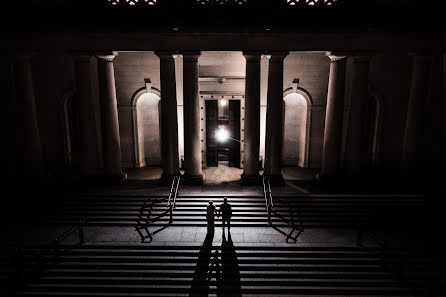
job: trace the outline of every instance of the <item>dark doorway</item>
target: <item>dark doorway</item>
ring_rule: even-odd
[[[64,122],[66,138],[66,142],[67,164],[68,168],[73,169],[79,169],[80,165],[80,148],[79,125],[79,116],[77,100],[73,95],[67,98],[64,104]]]
[[[366,157],[367,159],[365,160],[366,164],[363,164],[368,168],[375,168],[377,164],[378,152],[379,131],[380,127],[380,108],[379,101],[374,96],[370,96],[368,100],[367,105],[366,116],[366,120],[363,133],[365,137],[364,141],[365,143]]]
[[[231,167],[240,167],[240,143],[238,142],[240,137],[240,100],[230,100],[223,99],[219,100],[205,100],[206,116],[206,165],[209,167],[218,166],[219,163]],[[216,133],[220,128],[228,132],[230,138],[225,141],[218,141],[216,138]]]

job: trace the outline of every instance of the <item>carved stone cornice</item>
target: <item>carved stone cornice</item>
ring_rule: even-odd
[[[106,62],[113,62],[113,60],[118,54],[117,52],[113,51],[114,52],[97,53],[96,54],[96,58],[97,56],[98,60]]]

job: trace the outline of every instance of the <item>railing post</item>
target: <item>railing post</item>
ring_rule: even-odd
[[[169,224],[172,224],[173,220],[173,206],[171,203],[170,208],[170,219]]]
[[[80,225],[79,230],[79,240],[80,244],[83,244],[85,242],[84,239],[84,234],[83,227],[84,226]]]
[[[55,257],[58,258],[59,258],[59,239],[55,239],[54,243],[54,247]]]
[[[268,204],[267,209],[268,207],[268,223],[271,224],[271,208]]]
[[[356,245],[359,246],[363,246],[363,231],[362,226],[363,225],[359,224],[357,226],[357,232]]]

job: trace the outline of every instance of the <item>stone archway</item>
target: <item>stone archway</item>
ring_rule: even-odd
[[[365,129],[364,133],[365,137],[367,153],[367,166],[371,168],[378,166],[380,149],[380,144],[382,127],[383,105],[383,98],[380,92],[371,86],[369,86],[369,96],[367,102],[366,116]]]
[[[132,125],[135,168],[136,167],[143,167],[147,165],[158,166],[161,164],[161,152],[159,112],[160,92],[158,89],[152,87],[150,88],[143,87],[135,92],[132,98],[131,104],[132,114]]]
[[[282,165],[287,166],[298,166],[304,168],[308,168],[310,164],[309,156],[311,123],[311,119],[312,101],[311,97],[307,91],[301,88],[290,88],[284,91],[284,115],[283,138]]]
[[[62,136],[63,134],[63,141],[65,160],[65,165],[67,169],[79,168],[80,164],[79,122],[78,112],[77,107],[77,103],[75,98],[75,94],[73,90],[68,90],[70,91],[65,92],[60,101],[59,110],[60,110],[59,114]]]

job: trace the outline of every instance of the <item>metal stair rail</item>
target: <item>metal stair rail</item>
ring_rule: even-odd
[[[61,256],[74,248],[79,246],[85,243],[85,233],[83,228],[87,221],[83,217],[79,222],[79,223],[69,228],[47,245],[42,246],[34,249],[33,260],[33,265],[29,270],[25,271],[25,262],[24,249],[27,247],[21,246],[16,246],[14,249],[14,253],[13,257],[15,258],[13,262],[16,267],[13,268],[17,272],[14,276],[18,279],[11,280],[13,286],[21,286],[25,282],[40,277],[41,273],[46,269],[57,264]],[[62,245],[63,240],[64,241],[73,234],[77,232],[78,230],[78,242],[75,244]]]
[[[136,221],[135,229],[141,238],[141,242],[145,242],[148,237],[150,243],[153,239],[153,235],[163,230],[173,223],[173,211],[176,206],[176,199],[180,182],[181,176],[176,174],[173,179],[171,186],[170,191],[168,198],[159,199],[155,201],[150,200],[152,199],[147,199],[141,207],[140,206],[138,217]],[[167,215],[170,215],[168,224],[154,231],[150,231],[149,227]],[[162,212],[158,214],[153,214],[154,208],[157,204],[167,199],[167,202],[166,209]],[[148,202],[152,201],[149,205],[148,203]]]
[[[274,209],[274,202],[271,190],[270,180],[270,176],[263,175],[263,188],[264,192],[265,202],[266,209],[268,213],[268,224],[272,226],[276,230],[280,233],[286,236],[286,243],[291,239],[296,243],[298,238],[303,231],[303,224],[300,211],[300,207],[297,212],[291,207],[289,207],[289,215],[287,216],[281,214]],[[272,216],[279,218],[280,220],[291,228],[291,231],[287,233],[274,225],[272,219],[271,221]],[[299,225],[295,224],[296,219],[299,220]]]

